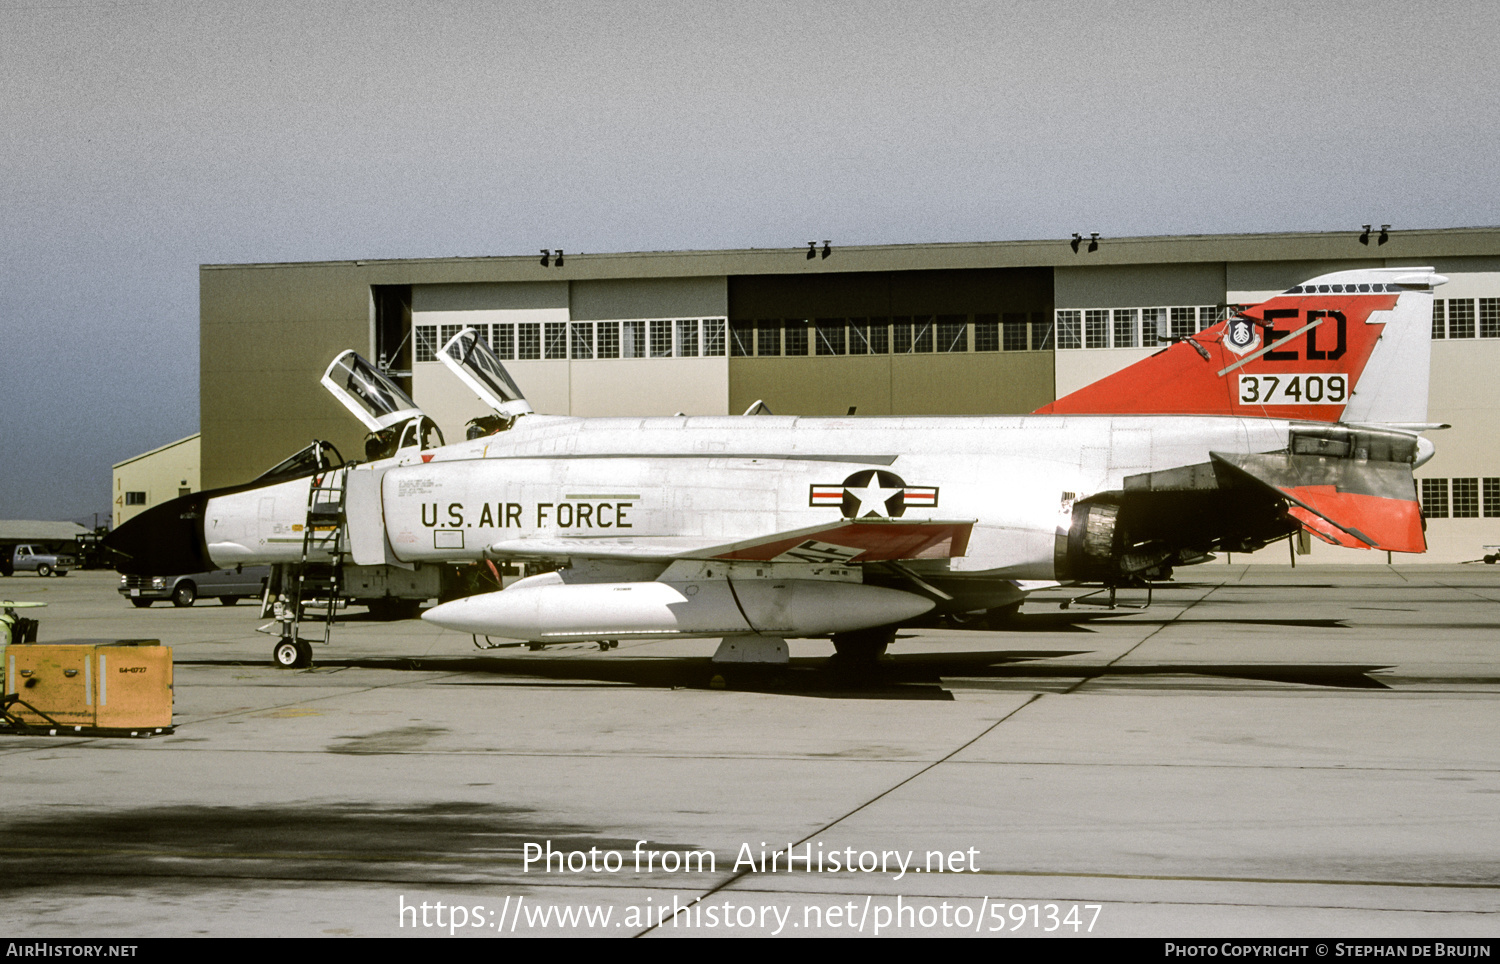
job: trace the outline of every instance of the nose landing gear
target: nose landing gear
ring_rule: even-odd
[[[283,637],[278,641],[273,649],[273,662],[280,668],[297,669],[310,667],[312,663],[312,647],[308,641],[289,637]]]

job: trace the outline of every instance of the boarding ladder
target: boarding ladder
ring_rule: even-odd
[[[288,634],[293,641],[300,639],[298,632],[302,620],[320,611],[323,622],[323,643],[329,644],[338,607],[342,601],[344,566],[349,553],[347,542],[346,491],[347,466],[325,469],[313,477],[310,484],[303,532],[302,555],[289,611],[292,620]],[[312,559],[317,554],[326,555],[327,561]]]

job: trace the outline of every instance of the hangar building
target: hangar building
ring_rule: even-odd
[[[1448,562],[1478,558],[1484,543],[1500,543],[1500,398],[1492,373],[1500,367],[1500,227],[1391,232],[1387,241],[1359,232],[1123,238],[1008,242],[361,261],[201,266],[201,485],[215,487],[249,480],[317,437],[332,441],[349,457],[359,456],[363,431],[317,384],[336,352],[351,347],[382,363],[454,441],[463,437],[465,421],[486,411],[435,359],[436,349],[464,325],[479,326],[539,413],[587,415],[736,414],[761,399],[778,415],[998,414],[1028,412],[1153,352],[1158,322],[1181,336],[1222,319],[1233,306],[1257,303],[1311,277],[1337,270],[1389,266],[1432,266],[1451,280],[1436,292],[1429,416],[1454,428],[1434,434],[1438,455],[1418,472],[1431,552],[1419,561]],[[1316,547],[1312,560],[1385,562],[1385,554]],[[1288,557],[1273,546],[1258,555],[1276,563]]]

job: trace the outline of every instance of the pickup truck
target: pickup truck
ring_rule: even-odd
[[[30,544],[18,544],[8,556],[0,556],[0,575],[9,576],[18,571],[34,571],[39,576],[65,576],[69,570],[77,567],[77,559],[72,555],[48,552],[44,547]]]
[[[154,601],[171,600],[175,607],[189,607],[199,598],[218,598],[222,605],[233,605],[246,596],[261,597],[269,574],[269,566],[246,566],[239,569],[232,568],[184,575],[160,576],[121,575],[118,591],[137,608],[148,608]]]

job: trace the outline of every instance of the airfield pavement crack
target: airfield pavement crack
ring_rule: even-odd
[[[1226,584],[1221,582],[1211,586],[1200,596],[1190,602],[1170,619],[1160,623],[1157,627],[1124,652],[1107,662],[1104,667],[1105,672],[1129,656],[1151,639],[1178,621],[1189,611]],[[1085,684],[1093,680],[1094,676],[1103,674],[1094,674],[1082,678],[1056,695],[1068,695],[1074,693]]]
[[[1448,589],[1467,594],[1488,602],[1500,602],[1500,600],[1468,587],[1453,585],[1443,582],[1436,582],[1437,585],[1443,588]]]
[[[938,759],[926,765],[845,813],[794,842],[791,846],[806,843],[855,815],[953,758],[991,733],[1048,694],[1038,693],[987,726],[974,736]],[[1128,656],[1145,643],[1161,632],[1225,584],[1221,582],[1211,586],[1202,595],[1188,603],[1170,620],[1164,622],[1105,666],[1111,666]],[[690,907],[709,899],[748,875],[751,871],[747,870],[734,873],[689,903],[672,915],[672,919]],[[664,921],[659,921],[633,936],[641,938],[662,925]],[[1089,680],[1084,678],[1061,693],[1052,695],[1068,695]]]

